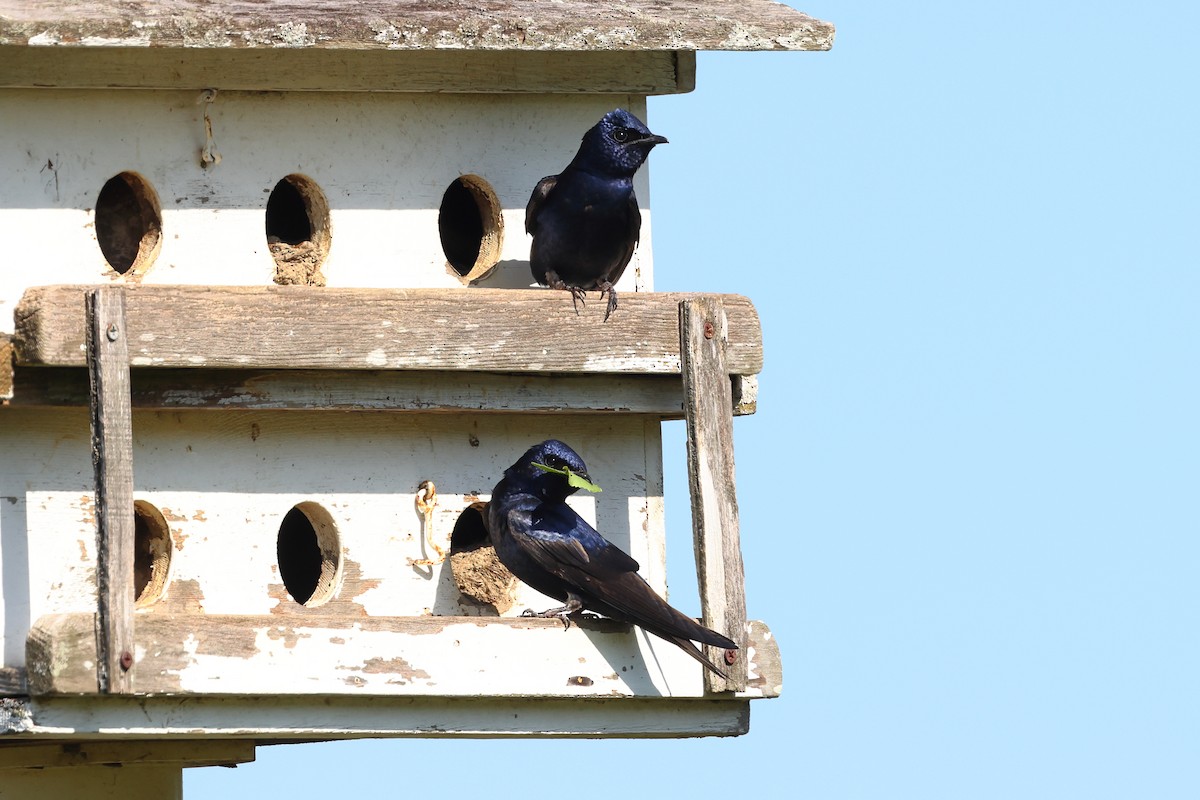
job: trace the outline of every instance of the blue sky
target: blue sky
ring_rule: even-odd
[[[783,698],[753,703],[751,733],[733,740],[537,742],[493,741],[391,741],[262,748],[254,765],[186,772],[188,798],[260,797],[267,793],[463,796],[674,797],[686,791],[824,798],[1194,798],[1200,795],[1200,378],[1200,115],[1200,6],[1184,2],[1127,4],[803,2],[802,9],[839,26],[834,51],[816,54],[699,54],[696,93],[650,100],[650,127],[672,139],[651,157],[657,289],[745,293],[762,315],[766,354],[758,414],[735,423],[749,613],[768,622],[782,643],[786,678]],[[692,564],[681,423],[667,432],[667,505],[672,597],[688,611]]]

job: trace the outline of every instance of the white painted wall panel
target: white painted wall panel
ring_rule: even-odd
[[[437,211],[444,191],[459,174],[478,173],[492,185],[503,207],[505,234],[500,268],[483,286],[528,286],[528,238],[524,232],[524,207],[538,179],[556,172],[572,158],[583,132],[611,108],[622,105],[645,117],[645,98],[625,95],[477,95],[220,92],[211,110],[216,147],[223,159],[217,167],[201,168],[199,154],[205,140],[199,91],[154,91],[0,90],[0,117],[4,122],[5,147],[0,150],[0,231],[11,266],[0,279],[0,331],[12,331],[11,310],[27,285],[124,280],[108,266],[96,242],[93,207],[106,180],[126,170],[141,173],[154,187],[162,205],[163,241],[158,259],[141,280],[147,283],[259,285],[271,282],[274,266],[265,238],[265,206],[272,187],[287,174],[303,173],[321,185],[331,208],[332,245],[323,272],[330,286],[381,287],[453,287],[461,284],[447,269],[437,230]],[[652,288],[647,172],[644,167],[635,181],[644,216],[642,245],[618,288]]]
[[[433,480],[440,498],[433,516],[433,534],[445,549],[458,514],[476,499],[486,500],[504,470],[531,444],[552,436],[566,440],[583,455],[604,493],[571,498],[572,507],[643,564],[642,575],[664,593],[661,449],[658,423],[640,417],[435,415],[309,412],[135,412],[135,496],[155,504],[168,521],[175,550],[166,595],[148,613],[272,614],[297,610],[278,574],[276,547],[280,522],[295,504],[309,500],[323,505],[338,525],[344,561],[342,587],[321,613],[375,616],[455,615],[479,612],[461,601],[446,562],[433,568],[409,566],[408,560],[431,556],[422,543],[422,519],[414,504],[418,483]],[[7,410],[0,413],[0,577],[3,581],[4,664],[14,666],[24,663],[24,640],[32,621],[45,614],[95,610],[95,532],[87,410]],[[513,614],[527,607],[540,610],[557,604],[522,586]]]

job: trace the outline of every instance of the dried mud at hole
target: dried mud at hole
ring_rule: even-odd
[[[324,287],[327,281],[321,271],[324,255],[318,245],[312,241],[303,241],[294,245],[274,239],[267,242],[275,264],[274,284],[283,285],[300,285]]]

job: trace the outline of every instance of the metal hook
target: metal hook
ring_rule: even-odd
[[[217,97],[217,89],[210,88],[202,91],[197,103],[205,106],[203,114],[206,138],[206,144],[202,149],[200,158],[202,169],[219,164],[221,160],[221,155],[216,149],[210,112],[211,108]]]

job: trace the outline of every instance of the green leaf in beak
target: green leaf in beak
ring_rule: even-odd
[[[568,468],[560,469],[536,462],[532,462],[534,466],[546,472],[558,474],[567,476],[568,485],[575,488],[583,489],[589,492],[594,493],[602,492],[602,488],[578,474],[573,472]]]

